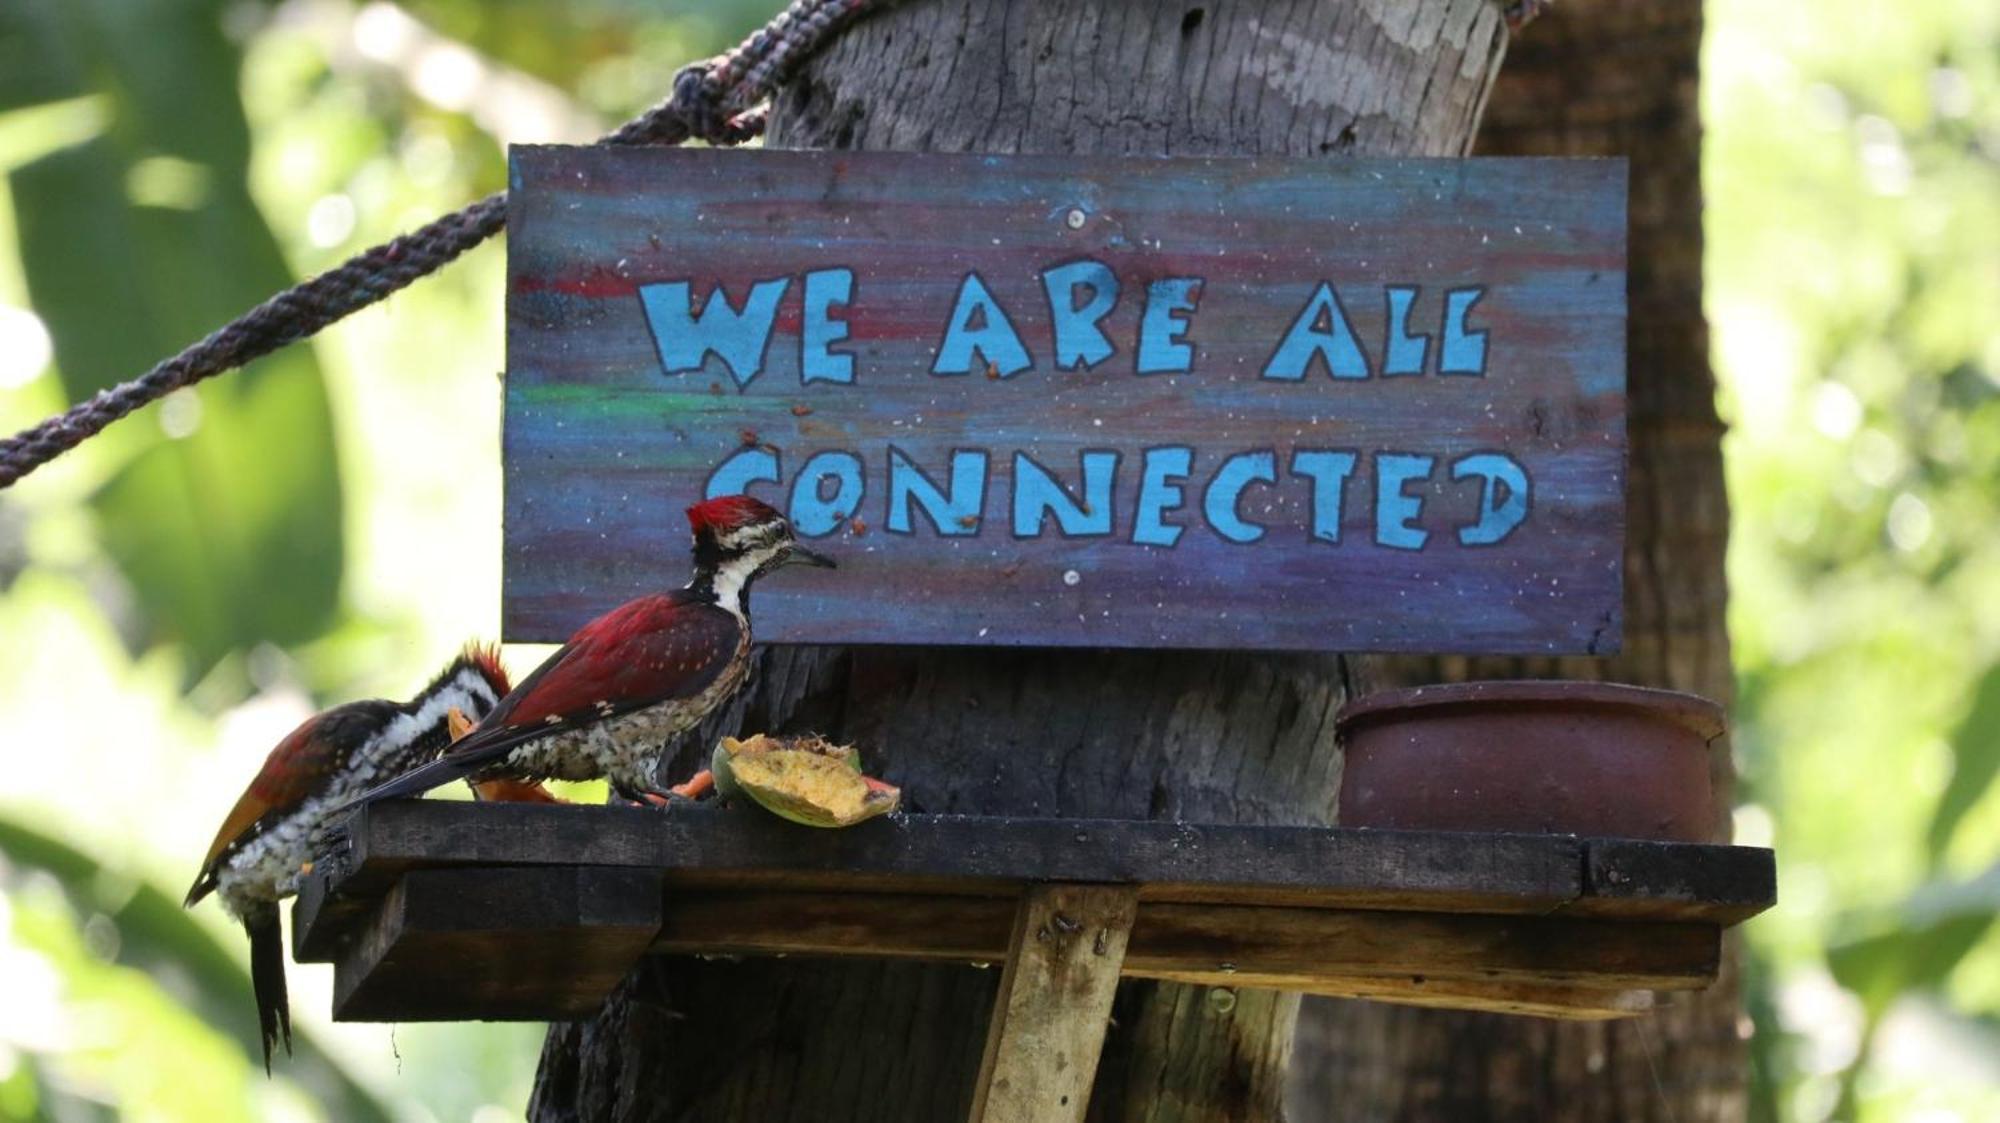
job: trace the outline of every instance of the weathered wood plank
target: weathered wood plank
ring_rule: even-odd
[[[1707,920],[1727,925],[1737,923],[1770,908],[1776,897],[1775,855],[1769,849],[1691,845],[1622,839],[1594,839],[1587,841],[1584,896],[1565,909],[1579,914]]]
[[[881,958],[1003,964],[1016,905],[1005,898],[750,891],[701,891],[674,894],[652,951],[664,954],[729,954]],[[1286,987],[1306,993],[1537,1016],[1591,1020],[1631,1016],[1654,1008],[1652,992],[1608,989],[1590,982],[1525,982],[1410,975],[1340,975],[1337,955],[1330,955],[1323,974],[1277,978],[1234,964],[1190,964],[1184,969],[1143,971],[1128,961],[1124,974],[1223,987]],[[1134,931],[1144,940],[1151,904],[1142,901]]]
[[[363,809],[350,824],[354,862],[342,890],[362,893],[415,866],[482,864],[629,865],[665,870],[670,884],[825,887],[829,879],[888,892],[915,882],[929,890],[1010,894],[1030,880],[1145,884],[1148,899],[1222,900],[1541,911],[1581,894],[1582,843],[1567,837],[1351,830],[1333,828],[1178,824],[1141,821],[1035,819],[899,814],[836,832],[814,832],[745,808],[682,807],[664,813],[627,808],[398,801]]]
[[[1019,901],[1005,896],[939,896],[782,890],[699,890],[673,893],[651,951],[662,954],[722,954],[840,956],[996,964],[1004,961]]]
[[[1128,885],[1035,885],[1023,894],[1018,904],[969,1119],[973,1123],[1081,1123],[1085,1114],[1126,949],[1138,909],[1137,887]]]
[[[990,963],[1003,959],[1016,896],[1035,878],[1130,885],[1142,904],[1124,970],[1126,975],[1568,1017],[1618,1017],[1644,1007],[1633,991],[1700,987],[1711,975],[1719,929],[1769,905],[1776,889],[1768,850],[1565,837],[910,815],[819,833],[738,809],[680,808],[665,814],[621,808],[404,801],[364,811],[302,892],[293,917],[296,956],[340,963],[340,1009],[347,1018],[558,1017],[587,1008],[640,953],[854,955]]]
[[[1271,989],[1306,990],[1319,977],[1414,977],[1479,981],[1574,982],[1610,989],[1690,989],[1711,982],[1719,956],[1720,928],[1707,924],[1581,920],[1540,917],[1157,903],[1147,905],[1126,958],[1130,974],[1150,976],[1208,970],[1222,978],[1249,973]]]
[[[416,870],[392,889],[339,964],[336,1009],[349,1020],[426,1020],[447,1017],[550,1019],[590,1009],[642,949],[657,954],[854,957],[1004,964],[1020,909],[1010,898],[748,891],[673,892],[654,933],[641,886],[612,877],[575,879],[571,870]],[[1684,989],[1704,984],[1712,970],[1716,930],[1713,926],[1140,902],[1123,974],[1230,988],[1258,988],[1553,1017],[1595,1019],[1628,1016],[1652,1007],[1634,988]],[[562,927],[582,915],[621,917],[614,923]],[[516,893],[540,895],[527,910],[512,905]]]
[[[1310,995],[1571,1021],[1607,1021],[1638,1016],[1656,1009],[1659,1004],[1653,991],[1607,989],[1576,983],[1545,983],[1435,979],[1422,976],[1364,977],[1322,976],[1303,981],[1243,972],[1220,977],[1211,972],[1179,972],[1156,975],[1158,979],[1225,989],[1289,989]],[[1127,977],[1140,977],[1128,970]]]
[[[1775,898],[1774,868],[1769,850],[1547,836],[914,815],[898,815],[840,832],[815,832],[740,809],[685,807],[662,813],[625,808],[396,801],[368,808],[350,821],[340,859],[310,880],[295,916],[294,944],[301,960],[330,958],[337,933],[352,925],[350,900],[374,895],[408,869],[441,866],[630,866],[660,871],[667,885],[683,888],[839,889],[882,893],[1009,895],[1032,880],[1141,884],[1143,900],[1537,914],[1561,908],[1577,915],[1732,923],[1767,907]],[[1585,882],[1592,848],[1599,848],[1601,871]]]
[[[302,963],[331,961],[339,945],[347,939],[358,922],[356,918],[371,898],[352,893],[337,893],[336,886],[345,884],[344,878],[338,881],[325,870],[305,878],[293,903],[290,933],[293,960]]]
[[[342,948],[336,965],[334,1015],[343,1021],[546,1020],[588,1015],[643,955],[660,927],[661,891],[658,873],[634,868],[562,867],[409,870],[381,899],[368,923]]]
[[[1125,968],[1130,975],[1244,982],[1251,974],[1302,981],[1409,976],[1422,981],[1519,979],[1543,984],[1570,982],[1602,989],[1643,987],[1683,989],[1704,979],[1718,929],[1715,925],[1260,906],[1198,905],[1143,900]],[[1014,904],[1003,898],[748,891],[675,893],[652,950],[663,953],[795,954],[995,962],[1003,958]]]
[[[516,147],[510,195],[504,629],[510,640],[557,641],[603,609],[683,580],[680,508],[710,492],[750,490],[790,513],[799,531],[849,562],[838,572],[790,575],[759,590],[759,634],[772,642],[1605,653],[1618,647],[1624,458],[1624,171],[1619,161],[1193,158]],[[998,334],[954,352],[950,323]]]

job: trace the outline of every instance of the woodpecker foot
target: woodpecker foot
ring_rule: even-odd
[[[685,783],[673,786],[669,789],[672,794],[691,800],[696,800],[714,790],[714,779],[712,770],[704,769],[695,774]]]
[[[613,784],[612,792],[615,797],[630,805],[640,807],[648,807],[659,810],[667,810],[674,799],[674,793],[670,790],[630,788]]]
[[[674,803],[681,801],[695,801],[713,789],[713,778],[710,770],[703,770],[686,782],[663,790],[628,788],[614,785],[613,792],[617,797],[638,806],[647,806],[660,810],[669,810]]]

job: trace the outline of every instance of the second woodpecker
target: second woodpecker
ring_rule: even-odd
[[[213,891],[243,925],[251,943],[252,980],[268,1073],[273,1046],[281,1041],[289,1053],[291,1040],[279,903],[294,894],[322,850],[336,810],[357,791],[432,757],[447,744],[448,718],[453,710],[477,718],[508,692],[508,681],[495,649],[472,644],[418,696],[405,703],[377,700],[350,702],[308,718],[272,750],[219,829],[184,903],[191,907]]]
[[[685,588],[635,599],[590,622],[500,701],[477,727],[437,760],[364,793],[356,803],[420,793],[458,778],[609,779],[615,793],[631,801],[662,801],[670,794],[658,787],[657,772],[668,741],[697,724],[742,687],[752,650],[748,592],[757,578],[792,563],[833,568],[834,561],[797,544],[787,519],[760,500],[741,495],[709,499],[686,510],[694,539],[694,576]]]

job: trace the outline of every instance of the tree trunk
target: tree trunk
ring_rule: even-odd
[[[1479,151],[1507,155],[1626,155],[1631,161],[1629,380],[1630,436],[1623,655],[1607,660],[1383,660],[1364,669],[1370,685],[1503,677],[1600,678],[1693,691],[1726,702],[1733,693],[1725,620],[1727,509],[1701,292],[1702,244],[1697,82],[1702,13],[1696,1],[1601,0],[1560,6],[1518,36],[1488,112]],[[1327,1000],[1307,1001],[1293,1071],[1292,1115],[1303,1120],[1727,1121],[1745,1118],[1745,1061],[1733,943],[1719,985],[1638,1021],[1593,1025],[1565,1024]],[[1711,774],[1727,809],[1733,774],[1726,746],[1716,747]],[[1726,809],[1714,837],[1729,836]]]
[[[1504,47],[1506,34],[1489,0],[1355,3],[1110,0],[922,0],[854,27],[779,98],[769,142],[792,147],[1113,154],[1464,155]],[[771,649],[746,695],[693,741],[707,744],[722,729],[819,730],[863,746],[918,810],[1308,824],[1329,819],[1339,764],[1330,719],[1346,695],[1345,659],[1171,652],[874,649]],[[595,1020],[551,1028],[530,1112],[538,1120],[946,1121],[966,1115],[998,972],[967,967],[880,963],[708,962],[659,958],[634,971]],[[1091,1103],[1093,1119],[1213,1120],[1279,1117],[1298,997],[1248,990],[1225,1003],[1198,987],[1126,983]]]

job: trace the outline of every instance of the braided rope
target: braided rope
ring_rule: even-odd
[[[64,413],[0,442],[0,489],[6,488],[129,413],[171,392],[240,366],[311,335],[434,272],[497,233],[506,223],[505,193],[490,196],[353,257],[338,266],[278,294],[135,379],[102,391]],[[679,144],[694,137],[716,145],[737,145],[762,134],[767,116],[756,107],[805,60],[856,17],[895,0],[796,0],[730,52],[679,71],[669,98],[600,140],[614,145]]]

